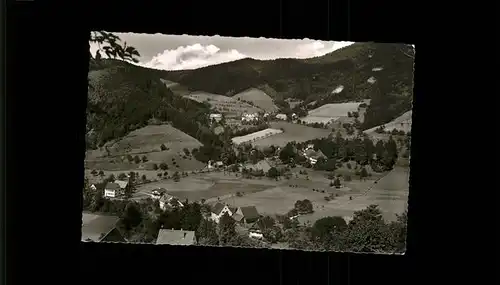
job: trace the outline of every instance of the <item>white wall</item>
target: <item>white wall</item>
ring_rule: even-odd
[[[109,197],[113,198],[116,197],[116,191],[114,190],[109,190],[105,189],[104,193],[104,197]]]
[[[263,235],[261,233],[249,232],[249,237],[252,238],[262,239],[263,237]]]

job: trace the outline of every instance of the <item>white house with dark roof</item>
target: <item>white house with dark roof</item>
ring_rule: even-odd
[[[177,206],[180,207],[184,207],[183,203],[177,198],[169,194],[165,193],[162,194],[159,200],[160,208],[164,210],[168,207],[173,207]]]
[[[156,242],[157,245],[162,245],[166,244],[171,245],[192,245],[196,243],[195,231],[191,231],[168,229],[160,229]]]
[[[236,211],[236,209],[229,207],[227,204],[217,203],[212,207],[211,212],[211,214],[210,219],[217,223],[219,223],[221,217],[226,213],[230,216],[232,216]]]
[[[121,188],[119,184],[112,182],[108,182],[105,187],[104,192],[104,197],[113,198],[120,196],[121,192]]]
[[[287,120],[287,115],[282,113],[278,114],[274,117],[277,119],[282,120]]]

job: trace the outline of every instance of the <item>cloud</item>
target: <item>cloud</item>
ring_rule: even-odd
[[[207,45],[195,44],[193,45],[181,46],[175,49],[167,49],[155,56],[149,61],[142,64],[143,66],[157,69],[172,70],[194,69],[211,65],[234,61],[248,57],[235,49],[231,49],[223,51],[215,45]]]
[[[353,43],[351,42],[337,42],[317,41],[308,39],[298,40],[292,40],[257,38],[237,38],[214,36],[195,36],[131,34],[120,34],[121,38],[131,45],[137,48],[141,54],[138,65],[151,68],[167,70],[175,70],[192,69],[248,58],[263,60],[269,60],[281,58],[297,58],[301,59],[321,56]],[[97,45],[91,43],[91,51],[94,56],[97,49]]]
[[[321,56],[340,48],[352,44],[350,43],[338,43],[327,45],[319,41],[309,43],[299,44],[286,49],[274,50],[271,48],[266,52],[262,52],[252,55],[245,54],[235,49],[222,50],[213,44],[209,45],[194,44],[194,45],[181,46],[175,49],[168,49],[155,56],[150,61],[140,64],[144,66],[157,69],[172,70],[194,69],[208,66],[237,60],[249,57],[262,60],[270,60],[280,58],[299,58],[301,59]]]

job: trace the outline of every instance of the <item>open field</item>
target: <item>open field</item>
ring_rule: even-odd
[[[307,116],[300,119],[308,123],[328,123],[336,120],[342,117],[347,117],[349,112],[353,112],[358,111],[358,107],[363,102],[353,102],[349,103],[338,103],[326,104],[315,109],[309,111]]]
[[[246,193],[255,193],[273,187],[275,181],[266,178],[258,179],[243,179],[240,174],[237,178],[234,173],[229,174],[221,172],[212,172],[208,173],[189,174],[189,176],[181,178],[179,182],[175,182],[172,180],[163,180],[156,182],[146,184],[138,186],[138,192],[145,194],[149,194],[153,190],[159,188],[165,188],[169,194],[173,195],[182,200],[187,199],[191,201],[198,201],[202,199],[206,199],[207,203],[217,201],[217,197],[229,197],[234,196],[237,192]]]
[[[391,131],[394,129],[398,130],[402,130],[407,133],[407,132],[411,131],[412,121],[412,112],[411,110],[407,112],[406,112],[400,116],[389,122],[385,124],[384,124],[386,132],[387,131]],[[371,134],[371,133],[375,133],[375,131],[379,126],[373,128],[365,130],[364,133]]]
[[[274,103],[273,99],[269,95],[262,91],[258,89],[254,88],[250,88],[233,96],[234,99],[239,100],[237,99],[248,101],[253,103],[254,105],[267,112],[274,112],[278,110],[278,107]]]
[[[277,134],[251,143],[258,148],[272,145],[279,146],[285,146],[288,142],[293,141],[301,142],[317,138],[327,137],[331,133],[330,130],[314,128],[302,125],[286,122],[271,122],[270,127],[274,129],[279,129],[283,128],[284,132],[280,134]]]
[[[229,117],[233,116],[235,117],[240,116],[244,113],[258,113],[262,110],[247,103],[239,101],[234,98],[221,95],[204,92],[197,91],[184,96],[184,97],[200,102],[206,102],[208,103],[219,112]]]
[[[283,131],[279,129],[275,129],[269,128],[267,129],[266,129],[242,136],[240,136],[232,138],[232,142],[237,145],[242,143],[251,142],[262,139],[278,134],[283,133]]]
[[[109,143],[106,145],[109,151],[109,155],[107,155],[105,148],[87,151],[85,164],[87,168],[96,169],[123,171],[128,170],[145,169],[147,164],[166,162],[170,164],[178,170],[189,170],[203,168],[202,163],[189,156],[184,157],[183,149],[187,148],[189,151],[202,145],[198,140],[169,125],[150,125],[131,132],[126,136],[120,140]],[[147,162],[137,164],[133,162],[128,162],[127,155],[133,156],[138,155],[139,157],[146,156]],[[162,152],[160,147],[163,144],[169,149]],[[172,159],[174,158],[179,167],[173,166]]]
[[[396,213],[401,213],[406,209],[408,194],[407,168],[398,167],[386,175],[376,174],[364,181],[354,177],[351,182],[342,182],[343,187],[337,189],[329,186],[329,180],[325,177],[326,173],[307,169],[308,175],[297,175],[293,174],[291,179],[287,180],[274,181],[275,185],[265,190],[243,195],[242,197],[225,197],[221,200],[235,207],[255,205],[260,214],[267,215],[284,214],[293,208],[297,200],[309,199],[313,204],[315,212],[311,214],[300,216],[299,221],[303,223],[313,223],[318,219],[328,216],[336,216],[351,217],[355,211],[361,210],[372,204],[378,204],[387,220],[394,220]],[[331,194],[335,196],[335,200],[327,201],[323,198]],[[326,192],[313,191],[315,188]],[[298,173],[298,169],[293,171]],[[295,185],[298,187],[289,187]]]

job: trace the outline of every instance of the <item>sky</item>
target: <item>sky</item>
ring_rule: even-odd
[[[307,39],[297,40],[292,40],[242,37],[202,36],[123,33],[115,33],[122,41],[136,48],[141,55],[138,65],[157,69],[172,70],[194,69],[211,65],[247,58],[265,60],[281,58],[308,58],[321,56],[353,43],[354,42],[323,41]],[[96,44],[91,43],[91,51],[94,56],[98,48]]]

